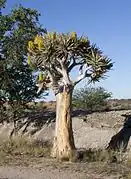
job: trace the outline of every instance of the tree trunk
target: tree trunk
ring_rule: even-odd
[[[72,89],[69,88],[69,90],[63,90],[63,92],[57,94],[56,97],[56,123],[55,134],[54,143],[52,151],[52,156],[63,160],[70,160],[74,158],[76,149],[75,148],[73,133],[72,126],[71,111],[72,113]]]

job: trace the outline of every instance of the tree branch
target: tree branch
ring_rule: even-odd
[[[76,63],[75,57],[74,59],[73,57],[73,62],[68,68],[68,72],[69,72],[75,67]]]
[[[50,77],[50,82],[46,84],[47,88],[51,87],[51,85],[52,87],[55,82],[56,84],[55,78],[53,74],[50,69],[51,68],[46,65],[45,65],[40,68],[43,70],[44,70],[48,71],[49,79]],[[44,86],[44,81],[40,82],[35,85],[38,87],[37,94],[41,91]]]
[[[82,63],[82,61],[77,63],[75,58],[73,56],[72,59],[73,57],[73,62],[72,63],[68,68],[68,73],[71,72],[72,69],[76,66],[84,64],[84,60]]]
[[[54,65],[52,65],[52,67],[53,69],[61,74],[62,74],[62,70],[58,67]]]
[[[61,73],[63,77],[63,83],[64,85],[71,84],[71,83],[68,73],[68,68],[66,63],[67,57],[68,56],[64,57],[63,56],[62,60],[58,59],[56,60],[60,63],[61,67]]]
[[[88,77],[90,77],[90,75],[91,74],[87,73],[90,69],[87,65],[88,64],[85,64],[82,71],[81,75],[79,75],[73,83],[74,86],[85,78]]]
[[[53,82],[54,78],[53,79],[53,74],[52,74],[50,69],[47,65],[43,65],[45,66],[42,66],[42,70],[44,70],[48,71],[49,76],[51,81]]]

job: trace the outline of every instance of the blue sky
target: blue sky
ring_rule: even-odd
[[[109,77],[105,80],[96,85],[102,86],[109,91],[113,93],[113,98],[131,98],[131,52],[131,0],[122,1],[124,0],[112,0],[108,1],[104,0],[96,0],[92,1],[88,0],[67,0],[65,1],[59,0],[8,0],[6,10],[7,13],[16,4],[21,4],[25,7],[35,8],[41,13],[40,22],[45,27],[50,31],[64,32],[68,32],[75,31],[80,34],[83,34],[89,38],[91,42],[95,43],[103,50],[104,54],[108,55],[115,63],[112,72],[111,70],[108,74]],[[53,100],[54,96],[52,94],[47,98]],[[85,84],[85,81],[78,85],[79,87]]]

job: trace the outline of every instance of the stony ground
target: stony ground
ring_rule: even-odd
[[[24,161],[24,159],[21,159],[21,161],[18,161],[18,158],[16,164],[13,159],[13,163],[12,164],[10,160],[10,164],[6,165],[0,167],[0,179],[51,179],[100,179],[130,179],[131,177],[131,166],[129,167],[128,167],[123,164],[110,164],[101,162],[85,163],[70,163],[66,162],[62,163],[55,161],[56,160],[42,158],[42,159],[37,160],[39,159]]]
[[[74,179],[72,178],[79,179],[121,179],[131,179],[131,164],[128,165],[124,163],[117,163],[99,162],[91,162],[87,163],[87,162],[70,163],[66,162],[62,163],[48,158],[34,158],[36,157],[29,158],[25,158],[22,156],[7,157],[4,162],[0,161],[0,179]],[[120,115],[131,111],[115,111],[111,112],[96,113],[82,117],[73,118],[73,127],[75,139],[76,147],[79,148],[97,148],[95,149],[101,148],[105,148],[113,135],[117,133],[122,127],[124,122],[124,118]],[[49,126],[45,126],[40,130],[33,135],[33,138],[44,139],[52,139],[54,131],[54,124],[50,124]],[[4,124],[6,125],[1,125],[0,130],[0,135],[8,136],[13,127],[9,124]],[[30,126],[27,130],[27,134],[28,133],[35,129]],[[131,142],[129,142],[128,148],[130,148]],[[86,118],[86,122],[82,121]]]

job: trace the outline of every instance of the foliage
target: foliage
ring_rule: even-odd
[[[11,101],[13,102],[5,102],[1,105],[0,106],[0,123],[3,123],[5,121],[7,122],[16,121],[21,117],[25,115],[25,111],[26,105],[24,103],[16,101]]]
[[[39,23],[39,18],[40,14],[35,10],[29,8],[25,8],[20,5],[16,8],[11,10],[10,14],[3,15],[2,10],[5,6],[6,1],[2,0],[0,3],[1,11],[0,24],[0,82],[0,99],[1,105],[0,110],[1,114],[0,119],[8,119],[17,112],[17,117],[20,111],[25,107],[24,104],[29,101],[31,101],[36,98],[43,96],[43,90],[38,96],[37,92],[36,81],[37,80],[36,75],[32,73],[32,69],[28,67],[27,60],[27,47],[28,41],[34,38],[37,34],[41,34],[46,32]],[[8,100],[8,105],[6,104]]]
[[[34,66],[36,68],[41,70],[42,72],[47,73],[46,77],[50,79],[45,85],[49,84],[51,82],[52,86],[54,84],[59,86],[59,84],[66,85],[66,84],[75,85],[80,81],[85,78],[86,78],[87,76],[90,81],[90,82],[95,81],[99,81],[107,71],[111,69],[112,65],[113,65],[110,59],[102,54],[102,52],[94,44],[92,45],[88,39],[82,36],[80,37],[79,38],[75,32],[64,34],[65,33],[59,34],[55,32],[49,33],[42,35],[37,35],[33,41],[29,41],[28,45],[29,57],[29,64]],[[75,67],[78,66],[81,75],[75,80],[77,81],[71,81],[70,77],[70,73],[74,67]]]
[[[5,8],[6,0],[0,0],[0,15],[1,13],[1,9],[4,8]]]
[[[10,100],[26,100],[28,101],[34,98],[36,94],[35,78],[32,74],[32,70],[28,67],[27,60],[27,45],[28,41],[35,37],[36,34],[41,33],[46,31],[39,25],[38,16],[39,18],[39,14],[36,10],[28,9],[30,8],[25,8],[20,5],[17,9],[13,9],[8,15],[2,15],[0,19],[1,26],[0,27],[1,34],[0,37],[1,41],[0,46],[0,64],[1,68],[0,73],[0,85],[1,87],[0,92],[4,94],[4,98],[5,97]]]
[[[111,93],[107,92],[104,88],[100,87],[95,88],[91,87],[86,87],[85,85],[85,87],[75,91],[73,95],[73,106],[75,107],[84,109],[94,111],[99,110],[103,110],[107,108],[108,107],[107,102],[108,99],[111,98]]]

